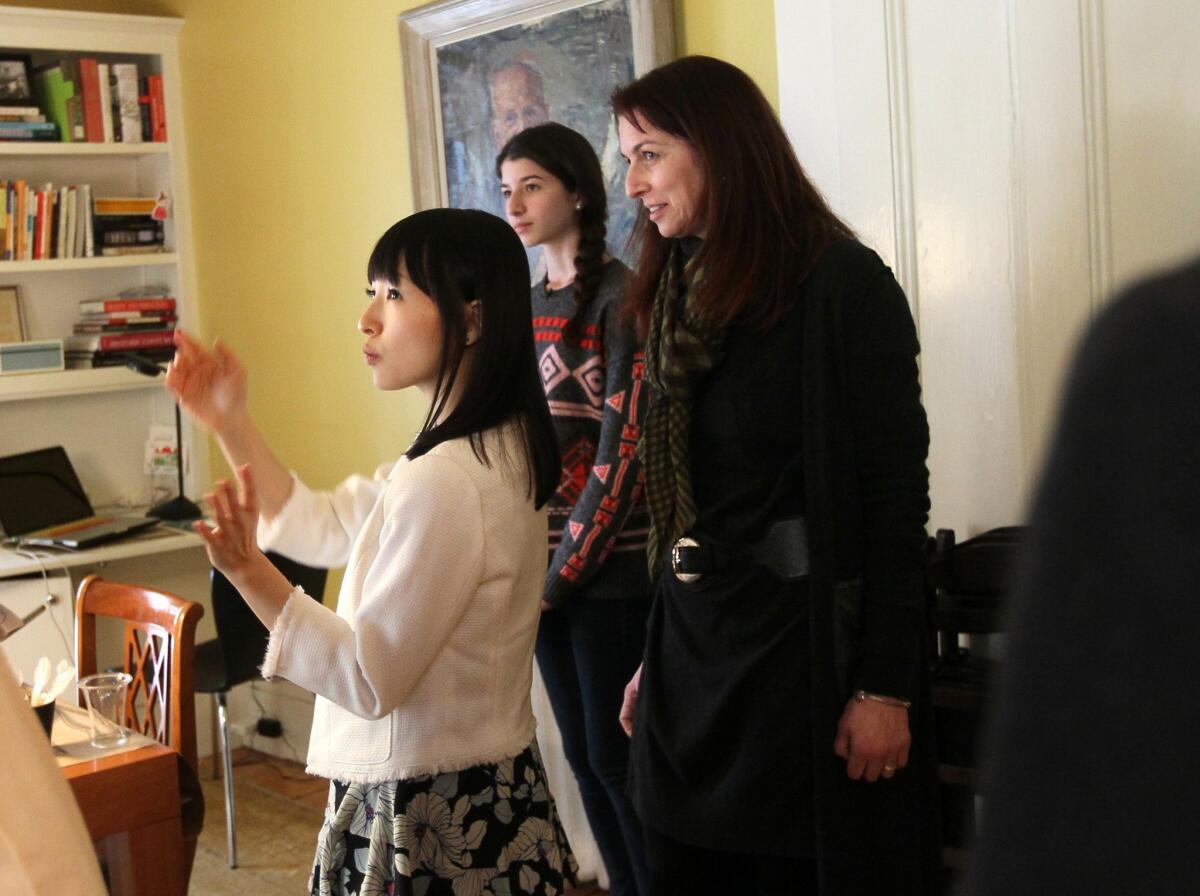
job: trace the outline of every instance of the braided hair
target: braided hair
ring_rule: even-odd
[[[579,242],[575,260],[574,296],[576,311],[562,332],[569,345],[578,345],[582,336],[582,319],[587,307],[599,289],[606,250],[607,199],[602,171],[596,153],[585,137],[570,128],[554,121],[525,129],[510,139],[497,156],[495,168],[499,178],[502,162],[519,159],[529,159],[559,180],[567,190],[580,196],[581,207],[578,211]]]

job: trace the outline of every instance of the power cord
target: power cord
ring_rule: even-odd
[[[41,604],[49,611],[59,601],[59,597],[51,591],[50,578],[44,560],[59,561],[55,555],[31,550],[24,548],[18,548],[14,550],[17,555],[36,562],[41,573],[45,594]],[[59,624],[53,612],[48,612],[49,617],[64,646],[67,657],[74,659],[74,651]],[[59,568],[65,578],[70,582],[70,573],[67,567],[60,563]]]

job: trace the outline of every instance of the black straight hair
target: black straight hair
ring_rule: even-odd
[[[442,326],[442,350],[433,401],[420,431],[405,455],[411,459],[418,458],[442,442],[467,436],[479,461],[490,465],[482,433],[509,420],[522,429],[530,495],[540,509],[558,486],[561,466],[555,433],[537,368],[531,326],[531,305],[527,260],[517,234],[500,218],[482,211],[459,209],[431,209],[408,216],[387,229],[375,246],[367,264],[367,280],[398,284],[402,269],[417,288],[431,297],[438,308]],[[443,414],[457,381],[467,349],[467,316],[472,302],[478,302],[478,330],[459,400],[443,420]]]
[[[601,165],[593,147],[583,135],[557,122],[549,122],[525,129],[510,139],[497,155],[495,167],[497,177],[501,177],[501,166],[506,160],[529,159],[558,179],[569,192],[579,194],[582,207],[577,216],[580,239],[574,263],[576,271],[574,293],[576,311],[564,329],[564,337],[568,344],[579,346],[583,315],[599,288],[606,249],[607,197]]]

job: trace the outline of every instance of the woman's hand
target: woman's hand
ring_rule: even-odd
[[[852,698],[847,704],[839,722],[834,745],[834,752],[847,762],[847,775],[854,780],[877,781],[880,777],[889,778],[907,765],[911,740],[906,709],[868,700],[860,702]]]
[[[205,498],[212,508],[215,527],[203,521],[195,522],[194,528],[204,541],[211,564],[235,583],[255,564],[266,559],[256,542],[256,532],[259,514],[252,473],[249,465],[243,465],[236,470],[239,486],[237,494],[227,480],[220,480]]]
[[[245,368],[233,353],[218,340],[211,351],[206,349],[182,330],[174,330],[175,356],[167,370],[166,388],[190,416],[215,433],[222,435],[247,418],[247,381]]]
[[[212,508],[215,527],[201,521],[194,523],[194,529],[204,541],[211,564],[225,575],[238,591],[251,609],[268,629],[272,629],[292,592],[292,585],[257,546],[258,501],[250,465],[244,464],[236,469],[239,486],[236,495],[228,480],[219,481],[206,499]]]
[[[636,708],[642,671],[641,663],[624,690],[624,697],[619,716],[620,723],[627,736],[632,736]]]

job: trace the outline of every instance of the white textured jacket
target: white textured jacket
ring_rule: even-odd
[[[485,434],[490,467],[477,460],[466,438],[443,443],[424,456],[380,468],[374,479],[352,477],[330,492],[315,492],[296,480],[287,503],[274,518],[259,523],[259,545],[313,566],[346,567],[335,612],[295,590],[272,629],[262,672],[265,678],[281,676],[317,694],[307,767],[312,774],[354,783],[376,783],[459,769],[516,755],[532,741],[535,727],[529,700],[533,650],[546,565],[547,521],[529,495],[519,431],[506,426]]]

